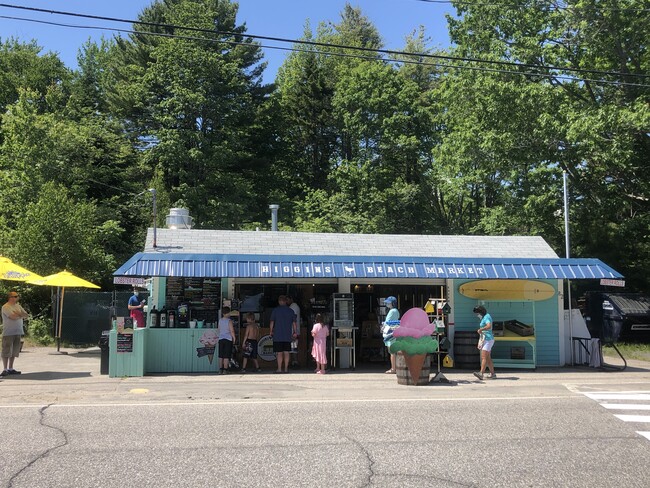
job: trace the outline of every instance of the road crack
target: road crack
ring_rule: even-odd
[[[44,427],[57,431],[63,436],[63,442],[47,449],[33,459],[11,477],[8,481],[7,488],[13,488],[15,482],[18,477],[37,462],[47,456],[55,450],[68,445],[69,441],[66,432],[62,429],[56,426],[50,425],[45,422],[45,411],[54,404],[51,403],[39,409],[39,424]]]
[[[412,475],[404,473],[391,473],[379,474],[375,472],[376,461],[375,461],[370,453],[362,443],[355,439],[342,433],[341,436],[356,446],[364,455],[368,462],[368,468],[369,474],[364,483],[360,485],[360,488],[367,488],[371,487],[375,476],[381,476],[387,478],[395,478],[400,481],[404,478],[413,478],[421,481],[430,483],[430,486],[434,486],[438,482],[444,482],[451,485],[462,487],[473,487],[477,485],[465,483],[449,479],[431,475]]]

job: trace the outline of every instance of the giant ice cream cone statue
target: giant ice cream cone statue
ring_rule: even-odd
[[[413,384],[417,385],[421,374],[424,362],[428,353],[432,353],[438,350],[438,341],[431,336],[435,329],[435,325],[430,323],[427,313],[423,310],[418,308],[412,308],[405,313],[402,318],[398,327],[394,329],[393,336],[395,340],[389,349],[392,354],[402,352],[406,364]]]

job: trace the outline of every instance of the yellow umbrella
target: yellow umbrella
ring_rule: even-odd
[[[65,287],[101,288],[100,287],[90,282],[76,276],[71,273],[64,270],[64,271],[36,279],[27,281],[30,283],[38,285],[55,286],[61,288],[57,334],[57,351],[59,351],[62,328],[62,316]]]
[[[0,279],[16,281],[25,281],[38,279],[42,279],[42,277],[14,263],[8,258],[0,256]]]

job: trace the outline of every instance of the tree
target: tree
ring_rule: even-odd
[[[47,104],[46,96],[48,89],[54,85],[65,85],[70,77],[70,72],[65,67],[56,54],[52,53],[41,54],[42,49],[33,41],[27,43],[11,38],[2,42],[0,37],[0,113],[4,113],[9,105],[17,101],[20,89],[30,89],[34,94],[34,99],[39,110],[43,111]]]
[[[139,16],[139,20],[152,24],[134,26],[135,33],[128,39],[118,38],[113,50],[107,95],[112,111],[128,121],[128,125],[143,152],[143,162],[151,173],[157,172],[161,177],[172,203],[187,206],[199,227],[227,228],[239,226],[245,215],[259,213],[258,200],[254,193],[268,191],[264,185],[260,185],[259,175],[264,174],[268,162],[255,156],[256,132],[259,128],[256,121],[268,92],[261,84],[260,77],[264,67],[259,46],[245,35],[245,27],[236,23],[237,5],[228,1],[206,0],[169,0],[164,2],[156,1]],[[173,34],[180,37],[154,37],[155,33]],[[209,32],[186,30],[185,28],[208,29]]]
[[[484,218],[500,207],[507,223],[525,225],[521,230],[528,232],[539,230],[551,233],[551,243],[562,250],[561,232],[553,231],[552,218],[517,218],[520,209],[541,210],[534,205],[545,202],[546,215],[560,206],[560,170],[569,171],[572,200],[572,238],[574,255],[602,257],[625,273],[632,288],[648,289],[649,281],[641,269],[650,265],[647,241],[649,195],[648,180],[643,173],[650,147],[648,97],[650,92],[644,84],[649,73],[650,59],[646,47],[650,26],[642,13],[643,2],[631,0],[621,6],[620,2],[587,0],[583,1],[499,7],[495,5],[458,3],[458,17],[449,19],[451,38],[457,46],[456,52],[463,56],[527,64],[519,68],[503,67],[521,75],[468,74],[451,77],[455,86],[469,89],[454,107],[456,126],[450,127],[438,155],[454,159],[454,154],[465,154],[465,160],[492,177],[499,199],[491,203],[485,179],[474,179],[474,186],[480,183],[483,202],[477,229],[490,228]],[[486,114],[504,113],[495,123],[483,123]],[[477,120],[479,132],[473,134],[463,120]],[[507,95],[495,85],[500,82],[509,87]],[[496,152],[508,157],[495,160],[492,155]],[[554,178],[548,178],[548,168],[555,168]],[[553,199],[545,198],[549,191],[557,196]],[[462,177],[471,177],[471,173],[462,170]],[[479,95],[485,103],[475,103]],[[512,147],[511,156],[503,149]],[[515,124],[502,123],[504,118]]]
[[[46,183],[42,188],[36,201],[30,204],[17,216],[16,239],[13,255],[28,267],[39,270],[41,274],[49,274],[66,269],[74,273],[78,273],[94,281],[106,281],[117,265],[114,257],[106,252],[103,244],[106,239],[113,240],[120,236],[121,230],[118,221],[99,222],[94,204],[74,200],[64,186],[54,183]]]

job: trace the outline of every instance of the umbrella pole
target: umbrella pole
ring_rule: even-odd
[[[65,287],[61,287],[61,293],[59,309],[59,320],[58,324],[57,343],[57,352],[61,351],[60,350],[60,346],[62,327],[63,304]]]
[[[58,332],[59,307],[60,305],[60,287],[56,287],[56,294],[53,293],[52,299],[54,311],[53,316],[53,322],[54,324],[53,329],[57,346],[57,353],[60,348],[60,344]]]

